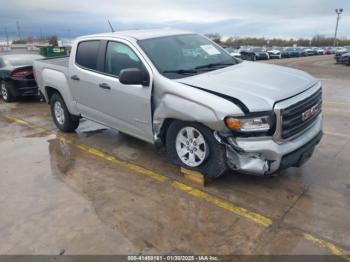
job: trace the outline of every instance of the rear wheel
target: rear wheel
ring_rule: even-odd
[[[78,128],[79,124],[79,117],[70,114],[64,101],[60,94],[56,93],[54,93],[51,97],[50,101],[51,111],[54,122],[59,129],[64,132],[72,132],[74,131]]]
[[[251,61],[256,61],[257,59],[256,60],[256,55],[252,54],[251,57]]]
[[[213,179],[220,176],[227,170],[226,159],[226,151],[224,146],[215,140],[212,130],[198,123],[192,122],[173,121],[169,126],[166,138],[166,145],[168,156],[173,164],[201,172],[207,179]]]
[[[14,102],[16,100],[14,96],[13,96],[9,90],[9,89],[4,81],[1,81],[0,85],[0,89],[1,95],[4,101],[7,102]]]

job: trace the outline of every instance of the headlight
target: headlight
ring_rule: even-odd
[[[260,116],[258,117],[237,118],[231,117],[226,117],[225,119],[225,123],[228,128],[239,132],[262,132],[269,131],[271,127],[271,117],[269,116]]]

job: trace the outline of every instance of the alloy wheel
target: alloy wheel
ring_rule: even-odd
[[[186,165],[190,167],[196,167],[202,164],[208,155],[208,147],[204,137],[199,130],[193,127],[188,126],[181,129],[178,133],[176,139],[176,151],[181,161]]]
[[[60,125],[64,125],[65,121],[64,109],[63,111],[63,109],[60,101],[56,101],[54,105],[54,111],[55,117],[57,121]]]
[[[3,81],[1,84],[1,94],[3,98],[5,101],[8,100],[8,94],[7,90],[5,86],[5,84]]]

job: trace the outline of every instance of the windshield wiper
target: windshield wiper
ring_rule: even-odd
[[[165,73],[169,73],[184,74],[194,74],[198,73],[198,71],[194,69],[179,69],[175,70],[166,70],[162,72]]]
[[[199,69],[214,69],[217,67],[224,67],[234,65],[237,63],[231,62],[228,63],[213,63],[196,67],[193,69],[184,69],[170,70],[166,70],[162,72],[165,73],[173,73],[185,75],[188,74],[197,74]]]
[[[228,66],[237,64],[232,62],[230,63],[213,63],[200,66],[199,66],[195,68],[196,70],[201,69],[210,68],[208,69],[220,66]]]

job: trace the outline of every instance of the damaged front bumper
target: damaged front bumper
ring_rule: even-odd
[[[310,158],[316,145],[320,142],[322,135],[322,116],[320,115],[314,123],[305,131],[293,139],[279,143],[274,141],[272,137],[250,137],[248,138],[227,136],[223,137],[219,132],[215,133],[216,139],[221,143],[225,144],[226,148],[227,164],[232,169],[244,173],[258,175],[270,175],[278,170],[290,167],[299,167]]]

